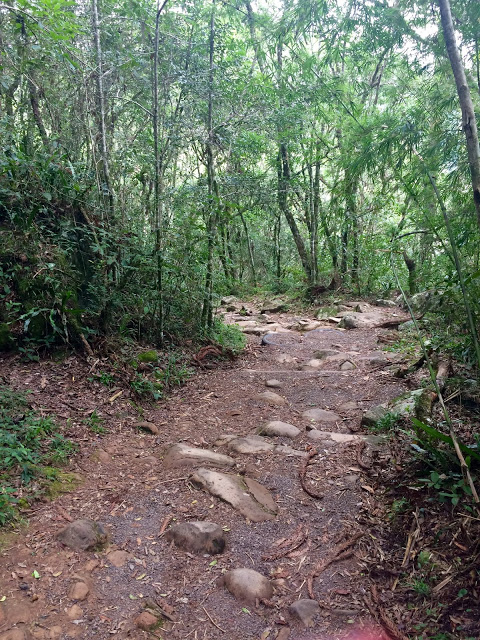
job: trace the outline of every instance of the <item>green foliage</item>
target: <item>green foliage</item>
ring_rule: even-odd
[[[53,419],[40,416],[30,407],[26,396],[3,385],[0,389],[0,487],[0,524],[4,525],[13,519],[16,513],[15,506],[18,502],[16,485],[20,484],[28,486],[34,478],[43,474],[43,465],[52,463],[64,465],[76,450],[76,445],[62,435]]]
[[[215,343],[236,355],[242,352],[246,344],[246,337],[236,325],[227,325],[217,319],[213,325],[212,330],[209,336]]]
[[[98,413],[94,410],[89,417],[85,418],[82,422],[88,426],[88,427],[93,433],[101,435],[107,432],[106,428],[103,426],[104,420]]]
[[[370,430],[378,432],[389,432],[393,430],[399,421],[399,417],[397,413],[388,412],[382,416],[373,426],[369,427]]]
[[[114,374],[104,371],[102,371],[89,378],[89,381],[93,381],[95,380],[99,382],[106,387],[110,387],[114,384],[116,379]]]

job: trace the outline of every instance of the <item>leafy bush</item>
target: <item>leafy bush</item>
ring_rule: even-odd
[[[238,355],[245,348],[246,342],[246,337],[236,325],[227,325],[217,319],[214,323],[211,333],[209,337],[220,346],[231,352],[235,355]]]
[[[34,478],[44,475],[44,465],[52,464],[65,464],[76,450],[76,445],[60,433],[53,419],[40,416],[30,407],[26,395],[13,390],[3,385],[0,389],[0,525],[4,525],[13,519],[16,513],[17,493],[19,487],[29,485]]]

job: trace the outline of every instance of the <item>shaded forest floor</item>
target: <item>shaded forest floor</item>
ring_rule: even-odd
[[[398,453],[388,440],[364,432],[359,425],[364,411],[407,391],[407,382],[393,376],[392,363],[402,356],[381,351],[382,338],[389,329],[372,326],[345,331],[323,321],[313,330],[288,314],[274,314],[275,332],[267,334],[271,344],[261,346],[261,336],[252,335],[245,353],[234,362],[203,371],[159,404],[140,406],[91,380],[91,364],[72,356],[61,362],[20,363],[17,359],[3,361],[0,372],[5,383],[16,389],[34,390],[30,401],[46,415],[53,414],[66,422],[66,435],[74,435],[81,448],[68,471],[74,474],[70,490],[35,506],[28,514],[29,525],[3,537],[0,561],[0,640],[142,638],[297,640],[341,638],[352,629],[375,627],[382,634],[392,625],[391,637],[399,640],[417,628],[419,637],[444,639],[454,625],[469,625],[468,616],[459,622],[452,607],[438,632],[439,612],[429,621],[436,635],[418,626],[425,622],[418,585],[402,583],[400,566],[409,534],[418,541],[428,514],[414,509],[405,518],[397,519],[393,473],[399,472]],[[227,543],[224,552],[214,556],[176,547],[167,534],[174,524],[206,520],[221,526]],[[72,522],[85,517],[100,522],[109,533],[109,544],[101,551],[77,551],[60,544],[55,535]],[[199,489],[198,476],[203,468],[240,479],[254,510],[233,506],[210,490]],[[231,594],[225,583],[229,570],[251,568],[268,578],[274,595],[242,601]],[[258,436],[260,430],[274,420],[298,427],[298,434]],[[450,531],[457,553],[470,552],[464,541],[472,532]],[[380,321],[404,316],[399,308],[377,310]],[[139,615],[147,609],[159,620],[147,632]],[[289,607],[299,599],[318,601],[299,614]],[[449,593],[448,551],[444,558],[446,583],[438,601]],[[92,433],[91,415],[101,417],[103,433]],[[223,454],[226,458],[196,458],[199,449]],[[231,312],[228,321],[239,319]]]

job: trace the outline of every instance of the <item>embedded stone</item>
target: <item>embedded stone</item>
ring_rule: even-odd
[[[259,436],[252,435],[254,436],[238,437],[229,441],[226,447],[230,450],[240,454],[250,454],[268,452],[273,450],[276,446]]]
[[[341,421],[341,417],[333,411],[324,410],[319,408],[315,408],[304,411],[301,415],[305,418],[317,422],[332,422]]]
[[[207,449],[203,449],[180,443],[171,447],[167,452],[164,459],[164,466],[168,468],[174,468],[188,466],[193,466],[199,464],[217,467],[232,467],[235,461],[230,457]]]
[[[204,468],[200,468],[191,476],[191,480],[194,485],[207,491],[211,494],[230,504],[235,509],[239,511],[244,517],[253,522],[261,522],[274,519],[277,511],[277,507],[269,491],[254,479],[219,472]]]
[[[319,350],[314,352],[314,359],[318,359],[321,360],[330,356],[333,356],[338,355],[339,352],[337,350],[327,349],[322,349],[324,350]]]
[[[179,523],[168,530],[165,535],[166,539],[174,542],[176,546],[187,551],[197,553],[219,554],[223,552],[225,547],[225,535],[223,529],[217,524],[204,521],[195,521],[189,522]]]
[[[288,354],[283,353],[276,356],[275,360],[280,364],[289,364],[294,363],[296,359]]]
[[[320,609],[318,602],[316,600],[306,599],[302,599],[295,602],[288,608],[291,615],[299,619],[305,627],[313,626],[313,620],[315,615],[319,613]]]
[[[84,582],[75,582],[69,590],[68,597],[72,600],[82,601],[86,599],[90,591],[89,586]]]
[[[285,422],[279,421],[269,421],[265,426],[260,429],[260,433],[264,435],[271,436],[277,436],[282,437],[293,438],[297,437],[300,433],[300,429],[293,425]]]
[[[281,406],[287,403],[286,399],[279,395],[273,392],[269,391],[264,392],[260,393],[255,396],[256,399],[267,403],[272,405]]]
[[[238,568],[227,572],[224,577],[225,585],[228,590],[237,600],[253,605],[258,600],[269,600],[273,595],[273,587],[270,581],[264,576],[255,570],[246,568]]]
[[[340,366],[340,370],[345,371],[352,370],[356,368],[355,364],[349,360],[345,360]]]
[[[358,440],[361,438],[355,435],[343,433],[337,433],[313,429],[313,430],[308,431],[307,436],[309,439],[317,441],[317,440],[335,443],[346,443]]]
[[[358,403],[355,401],[347,401],[343,403],[338,407],[339,411],[343,412],[347,412],[355,410],[359,408]]]
[[[322,360],[314,358],[306,362],[306,364],[302,366],[303,371],[304,370],[317,369],[321,367],[323,363],[322,364]]]
[[[271,380],[266,380],[265,385],[270,388],[280,388],[284,385],[281,382],[275,379],[269,379]]]
[[[102,525],[98,522],[87,519],[80,519],[71,523],[58,533],[57,538],[61,543],[70,548],[76,550],[85,550],[85,551],[98,549],[105,545],[108,536]]]
[[[158,618],[148,611],[144,611],[136,617],[134,621],[136,626],[140,629],[145,630],[143,631],[148,631],[154,628],[159,622]]]
[[[124,566],[131,557],[131,555],[127,551],[121,550],[115,550],[110,552],[106,557],[113,566],[118,568]]]
[[[79,605],[75,604],[66,611],[67,615],[67,617],[71,620],[77,620],[81,619],[83,615],[83,611],[81,607]]]

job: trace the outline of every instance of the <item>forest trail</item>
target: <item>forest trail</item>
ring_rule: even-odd
[[[132,429],[139,419],[121,396],[110,402],[108,389],[90,397],[91,407],[101,405],[115,428],[95,442],[87,442],[73,469],[83,478],[79,488],[37,506],[25,531],[7,539],[0,563],[0,631],[0,640],[141,638],[293,640],[335,638],[372,620],[364,598],[370,594],[369,555],[376,538],[369,534],[381,488],[381,470],[391,459],[380,441],[359,430],[364,411],[403,393],[406,384],[392,375],[393,355],[380,351],[379,338],[387,329],[369,326],[344,331],[327,322],[299,321],[288,314],[272,314],[268,317],[255,315],[243,320],[231,312],[227,321],[245,320],[244,330],[267,335],[271,344],[261,346],[261,335],[252,335],[248,349],[234,364],[203,372],[161,404],[146,410],[142,419],[157,426],[158,434]],[[58,409],[58,402],[77,409],[81,393],[70,382],[86,377],[89,370],[71,372],[71,365],[39,364],[16,369],[16,384],[36,388],[35,404]],[[100,522],[109,533],[109,545],[102,551],[75,550],[62,545],[55,536],[73,521],[88,518]],[[190,550],[175,546],[171,532],[173,525],[204,520],[219,526],[175,531],[176,541]],[[399,308],[372,308],[384,321],[404,317]],[[225,550],[215,555],[191,552],[196,544],[219,552],[225,538]],[[266,579],[256,581],[255,574],[228,573],[242,568],[260,572]],[[164,622],[147,632],[140,629],[162,618]],[[311,598],[316,599],[290,609],[294,602]],[[230,591],[245,597],[239,601]]]

